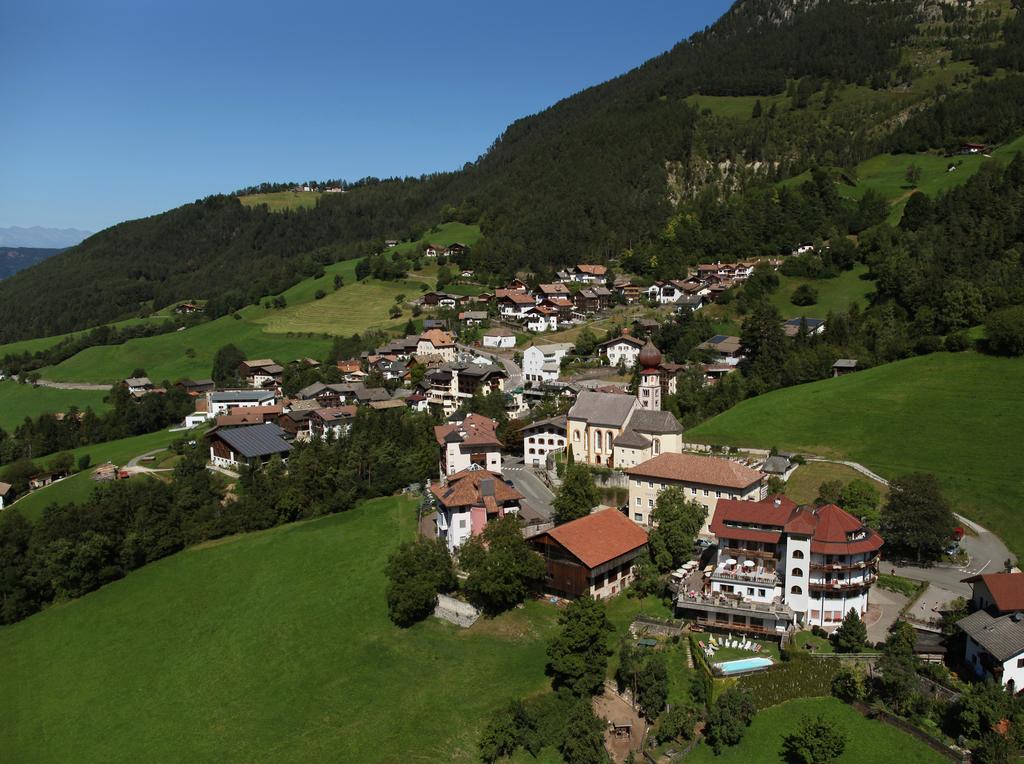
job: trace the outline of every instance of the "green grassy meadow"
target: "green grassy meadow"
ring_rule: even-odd
[[[44,413],[54,413],[66,411],[73,406],[83,410],[88,407],[98,412],[110,408],[104,401],[107,391],[77,390],[65,390],[43,387],[34,387],[29,384],[20,384],[12,380],[0,381],[0,428],[11,431],[23,422],[26,417],[34,418]]]
[[[83,446],[71,452],[76,462],[81,456],[88,454],[92,460],[89,468],[18,499],[12,506],[17,508],[21,514],[32,522],[41,516],[44,509],[52,504],[63,504],[82,501],[87,498],[97,483],[90,478],[94,467],[109,461],[121,467],[132,458],[153,450],[165,447],[186,433],[163,430],[155,432],[94,445]]]
[[[390,551],[415,531],[415,503],[399,497],[369,501],[348,513],[201,545],[153,564],[79,600],[59,605],[0,631],[0,694],[6,699],[0,725],[0,747],[11,761],[385,761],[477,761],[476,741],[488,714],[508,700],[545,690],[545,642],[555,623],[555,609],[537,602],[466,630],[432,619],[405,630],[392,626],[386,615],[384,563]]]
[[[315,207],[321,195],[321,192],[284,191],[270,193],[245,195],[238,197],[242,204],[252,207],[265,204],[271,212],[278,212],[286,210],[309,208]]]
[[[915,471],[935,473],[955,509],[999,534],[1017,554],[1024,554],[1024,528],[1019,513],[1024,503],[1024,490],[1019,479],[1020,450],[1024,428],[1024,359],[997,358],[970,352],[957,354],[939,353],[900,361],[838,378],[787,388],[748,400],[690,430],[687,435],[700,442],[741,446],[776,447],[859,461],[888,479]]]
[[[888,487],[882,484],[870,479],[848,466],[826,462],[808,462],[807,464],[799,466],[787,482],[785,492],[788,497],[800,504],[813,503],[818,496],[818,489],[823,482],[834,480],[839,480],[845,484],[855,479],[866,481],[879,491],[883,503],[888,494]]]
[[[769,296],[769,301],[778,308],[784,319],[803,317],[825,318],[829,312],[845,312],[855,302],[862,310],[869,305],[868,295],[874,291],[874,283],[861,277],[868,272],[868,267],[858,263],[852,270],[843,272],[837,277],[829,279],[813,279],[790,277],[779,273],[780,287]],[[813,306],[796,306],[791,301],[792,295],[798,287],[807,283],[818,292],[818,300]]]
[[[10,354],[34,353],[51,347],[66,338],[78,335],[85,332],[71,332],[63,334],[18,341],[6,344],[0,345],[0,358]],[[164,320],[170,316],[169,308],[151,316],[131,318],[109,324],[110,326],[118,328]]]
[[[239,317],[227,316],[177,332],[132,340],[120,345],[90,347],[57,365],[40,370],[41,375],[49,380],[110,383],[125,377],[141,366],[154,381],[209,377],[215,352],[224,345],[232,342],[250,357],[270,357],[282,363],[304,356],[324,357],[334,336],[348,336],[374,327],[398,332],[411,315],[407,309],[399,320],[388,317],[388,310],[400,293],[409,301],[421,294],[423,285],[432,290],[436,284],[437,267],[430,263],[401,281],[387,282],[369,278],[357,283],[355,276],[356,259],[327,265],[323,278],[306,278],[283,292],[287,305],[284,309],[264,308],[265,299],[238,312]],[[447,222],[434,233],[426,233],[423,240],[445,245],[458,241],[471,244],[480,239],[479,227]],[[47,338],[28,341],[34,349],[50,346],[60,338]],[[422,242],[407,242],[394,249],[418,250]],[[342,277],[345,285],[336,291],[333,284],[335,274]],[[461,290],[476,294],[483,288],[462,284]],[[315,299],[317,290],[326,293],[322,299]],[[0,347],[0,355],[9,347]]]
[[[797,729],[800,718],[804,716],[824,716],[846,735],[847,741],[843,755],[836,760],[836,764],[887,764],[895,760],[908,763],[943,762],[944,758],[913,737],[883,722],[867,719],[851,707],[834,698],[827,697],[795,700],[758,712],[738,746],[725,748],[718,757],[708,745],[702,743],[687,757],[687,761],[723,764],[744,764],[785,761],[780,754],[785,736]]]

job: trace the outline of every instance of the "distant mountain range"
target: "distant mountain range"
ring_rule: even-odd
[[[92,232],[71,228],[64,229],[46,228],[37,226],[27,227],[12,226],[4,228],[0,226],[0,247],[27,248],[61,249],[77,245],[82,241],[92,235]]]
[[[0,280],[7,278],[22,270],[38,263],[62,251],[64,248],[44,248],[10,247],[0,246]]]

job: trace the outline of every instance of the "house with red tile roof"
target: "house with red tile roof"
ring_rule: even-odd
[[[544,557],[547,568],[545,590],[569,598],[589,595],[597,599],[604,599],[620,593],[633,582],[636,559],[646,551],[649,535],[615,508],[607,508],[541,533],[529,539],[530,545]]]
[[[523,496],[509,484],[504,481],[499,473],[473,467],[449,476],[441,482],[431,486],[430,490],[436,506],[435,523],[437,537],[445,541],[450,552],[454,552],[471,537],[482,533],[487,523],[510,514],[518,514]]]
[[[817,507],[797,504],[783,495],[777,495],[763,501],[718,500],[710,528],[717,541],[717,558],[700,591],[679,591],[676,611],[683,617],[726,630],[760,633],[782,633],[796,626],[836,629],[851,608],[863,617],[868,609],[870,588],[877,579],[881,537],[855,517],[834,504]]]
[[[995,617],[1016,612],[1024,612],[1024,573],[1008,573],[1004,572],[975,575],[962,580],[972,585],[972,595],[970,603],[972,610],[985,610]]]
[[[468,469],[473,466],[501,474],[501,453],[502,445],[496,434],[498,423],[494,420],[475,413],[470,413],[460,420],[456,420],[434,427],[435,438],[440,449],[439,472],[441,477],[450,476]]]
[[[429,329],[421,334],[418,339],[415,352],[419,356],[435,356],[446,362],[452,362],[455,358],[455,341],[453,336],[448,332],[438,329]]]

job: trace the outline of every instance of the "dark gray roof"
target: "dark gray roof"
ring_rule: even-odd
[[[283,439],[284,432],[277,424],[262,424],[217,430],[216,435],[245,458],[252,458],[290,452],[292,446]]]
[[[354,389],[355,396],[359,402],[386,401],[392,398],[385,388],[369,388],[358,384]]]
[[[790,468],[791,464],[790,459],[782,455],[777,455],[768,457],[761,469],[762,472],[773,474],[784,474]]]
[[[1009,614],[995,618],[983,610],[979,610],[958,621],[957,625],[996,660],[1002,663],[1024,652],[1024,617],[1017,613]]]
[[[629,448],[647,448],[652,445],[650,440],[632,429],[628,429],[615,438],[613,442],[613,446],[619,446]]]
[[[261,401],[275,398],[273,391],[255,390],[230,390],[226,391],[213,392],[211,395],[211,402],[236,402]]]
[[[521,432],[528,432],[550,426],[564,433],[567,428],[567,420],[564,414],[559,416],[543,419],[529,424],[521,428]]]
[[[612,393],[601,393],[590,391],[581,391],[568,413],[568,419],[582,420],[592,425],[619,427],[623,426],[636,401],[635,396]]]
[[[833,364],[833,368],[855,368],[858,363],[856,359],[839,359]]]
[[[681,434],[684,430],[678,421],[669,411],[654,411],[641,409],[634,412],[629,424],[630,428],[642,433],[657,434]]]
[[[645,344],[644,341],[630,335],[622,335],[601,343],[596,347],[609,347],[622,342],[636,346],[641,347]]]

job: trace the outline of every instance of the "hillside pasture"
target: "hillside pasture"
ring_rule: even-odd
[[[29,384],[20,384],[12,380],[0,381],[0,429],[11,431],[23,422],[26,417],[35,418],[41,414],[64,412],[73,407],[83,410],[89,407],[98,412],[110,408],[104,401],[107,391],[83,390],[66,390],[44,387],[34,387]]]
[[[5,699],[0,744],[13,761],[320,761],[478,761],[476,742],[488,715],[505,702],[545,690],[545,644],[554,626],[556,610],[539,601],[466,630],[432,619],[405,630],[395,627],[386,616],[384,565],[390,551],[415,533],[415,503],[404,498],[383,498],[366,503],[347,513],[204,544],[155,563],[78,600],[54,606],[0,632],[0,693]]]
[[[243,205],[253,207],[261,205],[266,205],[270,212],[277,212],[315,207],[321,195],[321,192],[287,191],[260,194],[243,195],[238,198]]]
[[[164,448],[187,433],[163,430],[155,432],[112,441],[106,443],[83,446],[71,451],[76,464],[79,458],[86,454],[90,455],[90,467],[22,497],[11,505],[30,521],[34,521],[41,516],[45,508],[53,504],[63,504],[83,501],[88,497],[97,483],[90,478],[96,467],[109,461],[120,467],[125,465],[132,458],[154,450]],[[39,461],[45,462],[46,458]]]
[[[842,377],[779,390],[750,399],[688,431],[688,438],[705,443],[800,451],[860,462],[888,479],[917,470],[936,474],[955,509],[1001,535],[1015,553],[1024,554],[1024,525],[1019,514],[1024,503],[1024,490],[1018,478],[1024,419],[1024,359],[997,358],[970,352],[957,354],[939,353],[900,361]]]
[[[784,319],[799,317],[825,318],[829,312],[846,312],[853,303],[864,310],[869,304],[869,296],[874,290],[874,283],[863,278],[869,270],[866,266],[858,264],[852,270],[843,272],[835,278],[823,279],[813,279],[790,277],[780,273],[780,287],[770,295],[769,301],[778,308]],[[818,299],[815,304],[808,306],[795,306],[791,300],[793,294],[801,285],[808,285],[817,291]]]

